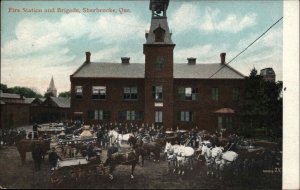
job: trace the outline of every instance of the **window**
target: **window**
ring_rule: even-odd
[[[143,118],[143,113],[141,111],[129,110],[125,110],[127,111],[123,111],[119,112],[119,119],[123,121],[133,121],[142,120]]]
[[[188,122],[193,121],[193,112],[189,111],[183,111],[179,112],[179,120],[184,122]]]
[[[90,109],[87,113],[87,118],[91,120],[92,120],[94,116],[94,112],[91,110]]]
[[[222,117],[220,115],[218,118],[218,128],[219,130],[222,129]]]
[[[195,100],[197,99],[198,89],[199,88],[185,87],[179,87],[178,90],[178,95],[180,100]]]
[[[82,86],[75,86],[75,94],[76,98],[82,98],[83,94],[83,90]]]
[[[158,56],[155,61],[155,66],[157,70],[162,70],[162,69],[164,65],[164,58],[162,56]]]
[[[155,123],[162,123],[162,119],[163,115],[162,116],[162,111],[155,111]]]
[[[126,113],[126,120],[128,121],[135,120],[135,111],[133,111],[127,110]]]
[[[218,119],[218,128],[221,129],[223,128],[232,129],[233,125],[233,121],[232,117],[228,116],[224,117],[226,116],[219,116]]]
[[[137,98],[137,87],[124,87],[123,94],[123,98],[126,100],[136,100]]]
[[[217,88],[212,88],[212,99],[216,101],[220,100],[219,99],[219,89]]]
[[[94,120],[106,120],[110,119],[110,112],[108,111],[99,110],[95,110],[94,113]]]
[[[238,101],[240,99],[240,95],[239,90],[238,88],[233,88],[233,99],[234,101]]]
[[[104,86],[93,86],[92,89],[92,99],[106,99],[106,87]]]
[[[162,100],[163,96],[163,87],[161,86],[153,86],[152,89],[152,93],[154,101],[155,100]]]

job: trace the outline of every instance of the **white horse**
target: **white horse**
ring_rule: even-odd
[[[212,148],[207,144],[203,144],[205,143],[201,144],[201,155],[204,156],[206,162],[205,162],[207,169],[207,175],[212,175],[213,177],[213,170],[214,160],[212,156]]]
[[[229,166],[237,159],[238,155],[238,154],[232,151],[228,151],[223,153],[224,148],[222,147],[218,147],[210,148],[209,145],[205,144],[202,144],[201,153],[205,158],[208,171],[207,170],[207,175],[210,175],[210,173],[213,177],[215,171],[217,175],[218,178],[218,175],[220,179],[222,179],[222,175],[220,174],[224,171],[224,167]]]
[[[128,140],[130,137],[131,136],[135,136],[131,133],[125,134],[120,134],[116,131],[114,130],[110,130],[108,133],[108,135],[110,139],[110,144],[115,143],[116,143],[120,146],[124,143],[128,144]]]
[[[190,170],[193,170],[193,164],[192,159],[195,152],[193,148],[184,146],[182,145],[173,145],[172,147],[171,143],[168,143],[167,141],[165,149],[165,153],[169,154],[169,156],[173,154],[173,159],[175,155],[176,157],[176,162],[175,162],[178,169],[178,174],[180,174],[184,175],[184,168],[189,167],[190,167]],[[170,163],[169,164],[170,166]]]
[[[214,160],[215,167],[217,174],[217,178],[218,176],[221,180],[222,178],[222,172],[224,172],[224,168],[232,166],[233,162],[237,160],[238,156],[238,155],[236,152],[232,151],[227,151],[223,153],[224,148],[222,147],[216,147],[212,149],[212,157]]]
[[[170,142],[169,144],[167,141],[166,146],[164,152],[167,156],[168,166],[168,171],[170,171],[171,167],[172,164],[174,168],[173,169],[173,173],[175,173],[177,165],[177,158],[175,154],[175,151],[173,151],[179,147],[179,145],[176,145],[172,146]]]

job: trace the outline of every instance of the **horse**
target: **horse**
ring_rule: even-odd
[[[175,173],[177,166],[178,162],[177,164],[177,158],[174,152],[174,148],[175,150],[179,145],[170,146],[169,142],[167,145],[166,143],[166,146],[164,150],[164,152],[166,155],[168,163],[168,172],[169,172],[171,168],[171,164],[174,168],[173,169],[173,173]]]
[[[33,148],[33,144],[37,144],[41,145],[42,152],[43,158],[44,160],[44,157],[50,149],[50,140],[33,140],[21,138],[24,136],[17,136],[15,139],[16,146],[21,158],[22,165],[24,165],[24,164],[26,160],[26,153],[28,152],[32,152]]]
[[[120,134],[116,131],[114,130],[110,130],[108,133],[108,135],[110,139],[110,144],[117,142],[118,142],[119,147],[125,140],[125,143],[129,144],[128,143],[128,139],[131,138],[129,137],[134,135],[131,133],[124,134]]]
[[[235,161],[237,160],[238,156],[239,155],[235,152],[231,151],[227,151],[223,153],[224,148],[222,147],[214,147],[214,148],[209,144],[203,143],[201,149],[201,155],[205,157],[207,169],[207,175],[214,175],[214,170],[215,172],[217,177],[219,176],[220,179],[222,179],[222,173],[226,167],[232,166]]]
[[[184,168],[189,166],[191,171],[192,169],[193,171],[193,164],[192,159],[195,152],[193,148],[184,146],[182,145],[171,145],[171,143],[167,142],[166,144],[165,151],[163,152],[168,153],[169,151],[169,153],[173,152],[176,157],[176,164],[179,170],[178,174],[180,174],[184,175]],[[170,157],[170,154],[169,155]],[[169,164],[170,166],[170,163]]]
[[[214,173],[213,168],[213,163],[214,161],[212,157],[212,150],[211,152],[212,147],[210,147],[210,144],[208,144],[202,143],[201,146],[201,154],[199,155],[204,156],[206,162],[205,162],[207,169],[207,175],[212,175],[212,177]]]
[[[223,152],[224,148],[222,147],[216,147],[212,149],[212,157],[214,161],[214,164],[217,176],[218,177],[221,179],[223,178],[222,175],[222,174],[224,171],[225,167],[228,168],[230,168],[230,166],[233,166],[234,162],[237,160],[238,156],[238,154],[237,153],[233,151],[229,151]]]
[[[136,152],[134,151],[130,151],[132,152],[121,153],[117,153],[119,152],[114,153],[105,160],[104,166],[109,166],[109,176],[112,181],[113,179],[113,172],[116,167],[116,166],[121,165],[131,165],[131,179],[134,179],[134,175],[133,175],[135,167],[138,162],[138,158]]]
[[[141,156],[142,156],[142,161],[144,160],[144,156],[149,155],[152,153],[154,154],[154,162],[158,161],[159,163],[160,159],[160,153],[161,147],[158,143],[154,142],[145,143],[141,140],[143,139],[139,139],[133,136],[132,135],[129,139],[129,142],[132,143],[134,149],[135,149],[139,151]]]

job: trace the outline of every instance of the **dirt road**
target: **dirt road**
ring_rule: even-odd
[[[135,171],[135,178],[131,181],[130,176],[131,166],[118,166],[114,172],[114,178],[111,182],[107,177],[99,178],[94,177],[87,179],[83,179],[79,182],[69,181],[58,187],[59,188],[89,188],[93,189],[98,188],[108,189],[112,188],[133,189],[217,189],[281,189],[281,174],[277,173],[269,174],[271,173],[264,174],[260,176],[255,176],[251,178],[243,176],[229,178],[228,176],[226,180],[221,181],[213,177],[206,176],[205,166],[201,165],[199,162],[195,164],[195,169],[188,172],[183,176],[167,172],[167,161],[162,161],[159,163],[154,163],[146,159],[144,167],[137,165]],[[18,153],[15,147],[5,147],[0,150],[0,186],[7,188],[57,188],[50,183],[50,172],[47,157],[45,161],[43,162],[41,171],[34,171],[33,161],[31,157],[31,153],[27,153],[27,159],[25,165],[22,166]],[[102,154],[107,153],[104,150]]]

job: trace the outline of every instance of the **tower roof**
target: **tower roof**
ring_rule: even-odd
[[[48,90],[49,89],[53,89],[51,90],[55,89],[56,90],[54,83],[53,76],[52,76],[49,86]]]
[[[169,0],[151,0],[150,3],[149,9],[152,11],[151,24],[149,32],[146,33],[146,44],[173,44],[171,37],[172,34],[169,29],[166,13],[169,2]]]
[[[150,0],[149,9],[152,10],[156,11],[159,10],[163,10],[164,8],[167,9],[169,4],[169,0]]]

